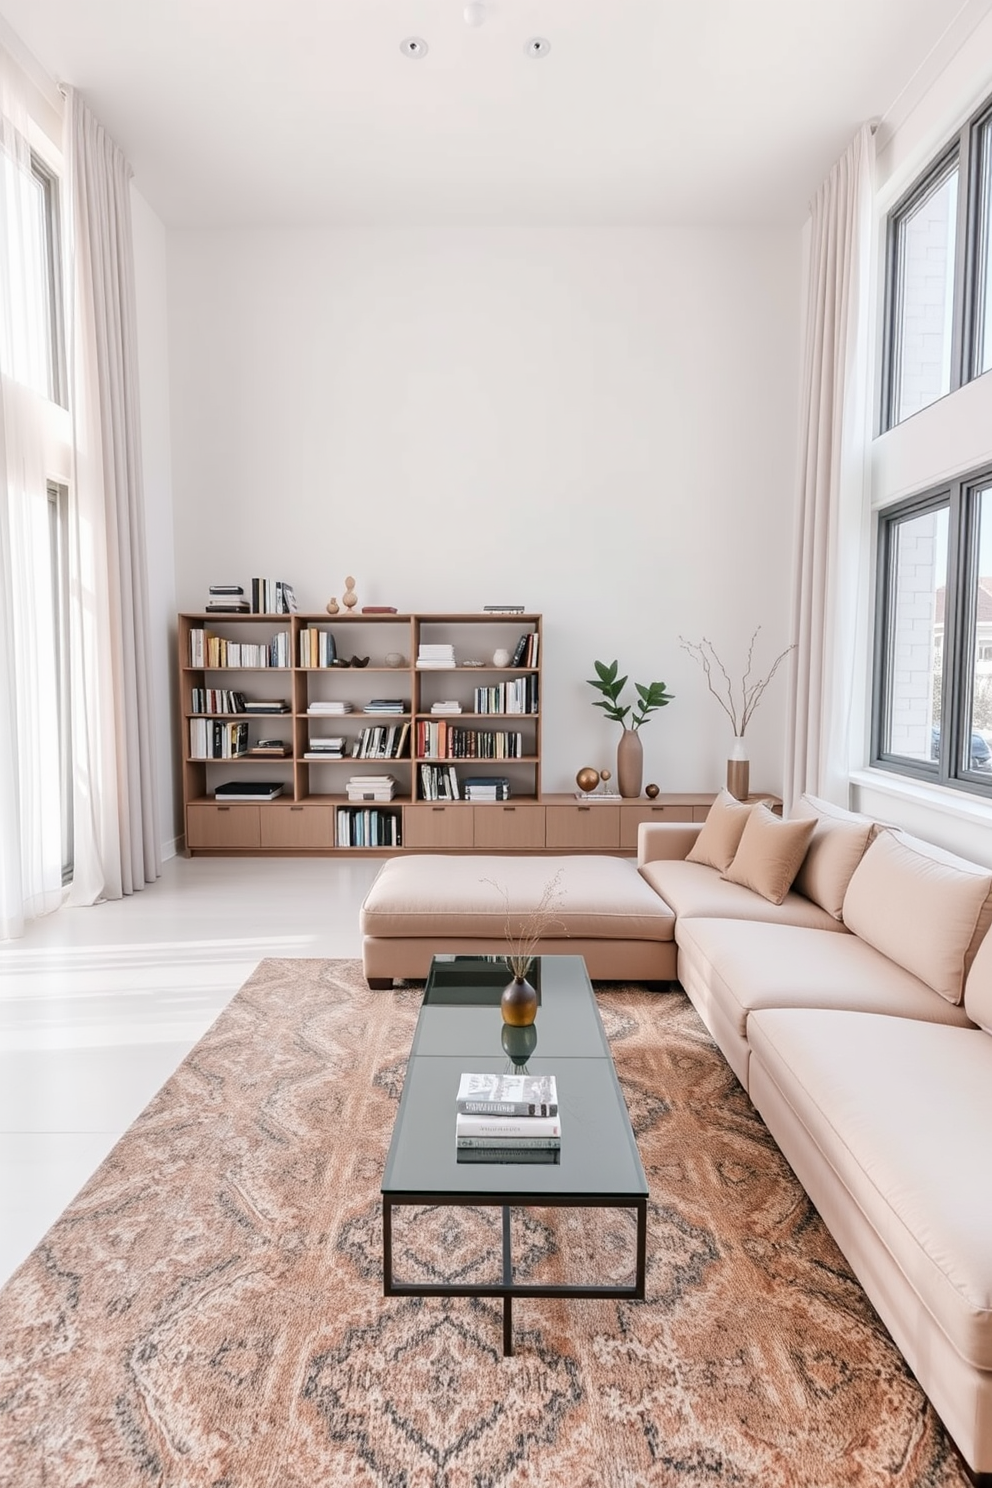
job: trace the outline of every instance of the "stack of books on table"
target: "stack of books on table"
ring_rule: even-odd
[[[396,780],[390,775],[372,775],[351,777],[346,784],[346,791],[349,802],[390,801],[395,794]]]
[[[353,706],[349,701],[333,700],[328,701],[314,700],[309,703],[307,711],[310,716],[328,716],[343,715],[353,711]]]
[[[459,1162],[533,1162],[556,1163],[560,1160],[561,1125],[555,1076],[549,1075],[469,1073],[461,1075],[456,1102],[456,1151]]]
[[[327,760],[344,758],[344,738],[340,736],[309,736],[307,751],[303,754],[305,760]]]
[[[250,606],[241,585],[211,585],[208,592],[210,596],[204,610],[209,613],[250,613]]]
[[[463,781],[464,800],[478,802],[508,800],[510,795],[510,782],[506,777],[484,776],[468,777]]]
[[[456,666],[453,644],[440,644],[420,643],[416,665],[418,669],[450,669]]]
[[[404,699],[373,699],[364,705],[362,711],[367,714],[374,715],[385,715],[392,716],[404,714],[409,711],[409,704]]]
[[[432,714],[459,714],[463,711],[460,703],[453,700],[447,700],[433,703],[430,710]]]

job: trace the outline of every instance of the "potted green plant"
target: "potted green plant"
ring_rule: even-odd
[[[674,694],[668,693],[665,682],[652,682],[646,686],[635,682],[636,702],[623,704],[621,698],[629,676],[618,677],[618,662],[604,663],[597,660],[593,663],[597,676],[587,682],[603,695],[592,704],[603,709],[609,719],[620,723],[623,730],[617,753],[617,776],[620,795],[625,798],[634,798],[640,795],[643,770],[643,751],[638,732],[653,712],[673,701]]]

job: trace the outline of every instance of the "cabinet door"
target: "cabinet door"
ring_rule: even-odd
[[[546,811],[546,845],[548,849],[571,848],[590,850],[614,850],[619,847],[620,827],[619,823],[620,813],[619,806],[577,803],[573,805],[547,806]]]
[[[335,824],[335,810],[332,806],[309,805],[268,806],[260,811],[261,844],[263,848],[282,849],[327,849],[334,846]]]
[[[474,844],[476,848],[489,849],[496,851],[510,849],[543,849],[545,845],[545,809],[541,806],[495,803],[474,806]]]
[[[260,848],[260,806],[251,804],[238,805],[228,804],[195,804],[189,806],[187,812],[187,849]]]
[[[638,827],[641,822],[658,822],[691,823],[694,819],[694,808],[690,805],[656,805],[639,803],[634,805],[624,805],[620,807],[620,847],[636,851]]]
[[[467,804],[426,804],[404,807],[403,814],[404,845],[408,848],[472,848],[474,840],[473,808]]]

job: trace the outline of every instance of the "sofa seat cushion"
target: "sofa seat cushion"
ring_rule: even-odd
[[[386,861],[371,886],[361,909],[360,923],[364,936],[505,939],[508,911],[513,935],[518,935],[521,919],[537,907],[549,882],[559,874],[559,890],[552,907],[552,922],[543,933],[541,941],[579,939],[673,941],[674,913],[640,878],[634,865],[620,858],[590,855],[561,857],[466,856],[413,854]]]
[[[992,1370],[992,1167],[988,1160],[988,1133],[992,1126],[992,1037],[978,1029],[937,1026],[909,1019],[844,1011],[769,1009],[752,1013],[748,1025],[752,1063],[778,1092],[893,1259],[921,1303],[962,1358],[977,1369]],[[922,1330],[908,1321],[915,1336]]]
[[[642,864],[638,871],[650,886],[678,916],[757,920],[780,924],[795,924],[844,933],[845,927],[822,909],[791,890],[778,906],[748,888],[722,879],[716,870],[702,864],[678,860],[654,860]]]
[[[947,1002],[916,977],[852,935],[799,926],[740,921],[678,917],[676,932],[681,964],[683,956],[691,962],[694,981],[701,981],[738,1034],[745,1036],[749,1014],[757,1009],[780,1007],[820,1008],[872,1012],[964,1027],[973,1026],[963,1009]]]

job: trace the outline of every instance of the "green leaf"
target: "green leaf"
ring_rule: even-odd
[[[607,665],[597,660],[594,664],[595,669],[599,677],[606,683],[613,683],[616,677],[619,663],[615,660],[607,666]]]

